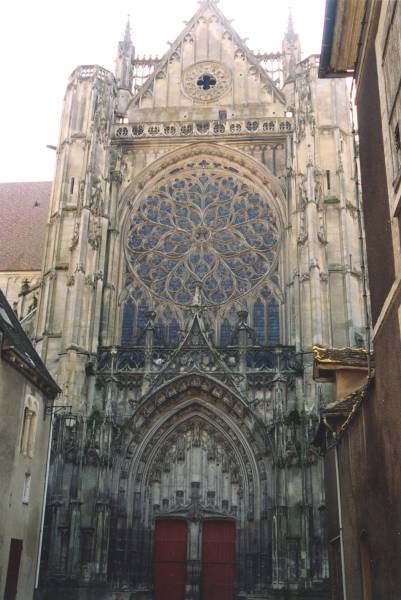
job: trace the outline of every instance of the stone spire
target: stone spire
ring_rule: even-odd
[[[288,22],[286,36],[293,38],[295,34],[294,29],[293,21],[292,10],[291,6],[289,7]]]
[[[116,77],[119,88],[127,89],[131,91],[133,82],[133,62],[135,55],[135,49],[132,43],[131,36],[131,30],[130,15],[128,15],[123,41],[120,41],[118,45],[118,51],[116,63]]]
[[[284,36],[282,45],[284,80],[292,79],[295,75],[296,64],[301,60],[301,47],[299,37],[295,32],[291,7],[289,9],[287,30]]]
[[[128,46],[131,45],[132,45],[131,34],[131,29],[130,16],[128,13],[127,18],[127,20],[124,37],[124,44]]]

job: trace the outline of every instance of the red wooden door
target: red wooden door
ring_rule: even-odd
[[[187,522],[180,520],[166,520],[157,520],[155,532],[154,571],[154,580],[155,600],[185,600],[186,571],[187,551]]]
[[[202,596],[203,600],[234,600],[235,562],[235,523],[228,521],[214,521],[205,521],[203,525],[202,560]]]

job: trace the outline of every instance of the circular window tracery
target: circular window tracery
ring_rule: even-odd
[[[216,61],[202,61],[191,66],[184,72],[182,82],[184,93],[189,97],[198,102],[206,102],[213,101],[227,92],[230,88],[232,79],[230,70],[223,64]]]
[[[235,175],[216,169],[194,168],[187,168],[164,180],[145,196],[137,211],[130,216],[127,249],[128,264],[133,274],[155,295],[180,305],[189,306],[197,302],[200,292],[202,303],[209,306],[229,302],[249,292],[263,281],[275,265],[279,241],[279,233],[276,216],[266,201],[255,188]]]

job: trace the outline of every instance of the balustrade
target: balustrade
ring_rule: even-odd
[[[272,118],[268,119],[236,120],[228,120],[225,122],[216,120],[181,121],[177,121],[165,123],[149,122],[145,122],[126,124],[119,123],[114,126],[114,138],[132,138],[139,139],[143,138],[170,137],[201,137],[225,135],[226,136],[247,136],[252,135],[283,134],[290,133],[293,129],[293,125],[292,121],[285,118]]]
[[[296,352],[294,347],[288,346],[273,347],[265,346],[248,346],[246,350],[246,368],[249,373],[267,371],[286,371],[301,372],[303,367],[302,355]],[[137,373],[145,370],[145,347],[141,346],[132,347],[100,348],[98,358],[98,373],[114,372],[129,373]],[[153,346],[150,350],[151,358],[151,370],[155,373],[164,369],[173,355],[175,348]],[[235,346],[231,347],[216,347],[216,353],[229,370],[233,372],[239,371],[240,363],[239,348]],[[204,360],[205,371],[208,371],[207,367],[208,363]],[[174,362],[174,369],[181,370]]]

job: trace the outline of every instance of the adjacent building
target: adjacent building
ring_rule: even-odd
[[[54,399],[60,390],[48,372],[26,335],[4,295],[0,292],[0,489],[0,597],[5,600],[32,600],[38,571],[39,553],[44,512],[44,502],[49,451],[52,408]]]
[[[401,335],[400,331],[401,273],[400,233],[401,167],[400,123],[401,119],[401,75],[399,67],[401,59],[401,2],[387,0],[350,2],[343,0],[327,0],[325,26],[319,72],[322,78],[353,76],[358,123],[360,162],[372,322],[371,343],[374,351],[375,363],[366,355],[367,382],[352,394],[338,394],[339,408],[343,407],[347,427],[328,435],[338,455],[338,475],[333,470],[326,483],[332,488],[326,502],[334,507],[340,498],[341,510],[332,510],[329,528],[336,529],[335,519],[342,521],[343,551],[343,581],[333,590],[333,598],[395,599],[401,596],[401,576],[399,565],[401,554],[401,508],[399,500],[401,492],[401,447],[399,436],[401,426],[399,392],[401,381]],[[341,573],[333,556],[332,571]],[[338,360],[348,360],[346,351]],[[323,368],[317,355],[316,362]]]
[[[2,225],[2,230],[0,238],[0,287],[14,311],[22,322],[29,335],[33,335],[34,318],[39,296],[42,264],[51,191],[52,186],[51,182],[15,182],[13,183],[0,183],[0,221]]]
[[[335,385],[335,399],[321,409],[321,421],[316,434],[315,443],[321,450],[325,460],[325,484],[327,508],[327,537],[329,549],[331,598],[337,600],[348,598],[372,598],[373,583],[372,560],[370,550],[372,525],[378,505],[371,499],[368,511],[362,509],[363,499],[370,498],[376,477],[380,467],[377,461],[366,461],[367,447],[369,441],[371,420],[369,400],[373,372],[371,362],[372,358],[365,349],[338,349],[314,347],[314,377],[317,382]]]

